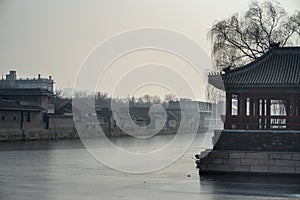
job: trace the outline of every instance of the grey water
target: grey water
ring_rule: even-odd
[[[194,154],[199,153],[199,146],[196,142],[176,161],[163,169],[151,173],[133,174],[121,172],[110,168],[101,163],[89,154],[80,140],[51,140],[47,141],[40,141],[0,143],[0,200],[86,200],[137,199],[180,200],[183,199],[213,200],[222,199],[300,199],[300,184],[299,177],[229,176],[199,176],[199,172],[195,167],[195,163]],[[152,139],[149,146],[149,142],[135,140],[129,137],[121,137],[111,139],[115,145],[119,145],[123,148],[127,148],[133,151],[142,147],[151,149],[160,147],[172,140],[173,135],[160,135]]]

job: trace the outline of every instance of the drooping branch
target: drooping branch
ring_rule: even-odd
[[[224,64],[230,65],[236,67],[240,66],[240,65],[255,59],[268,51],[273,44],[279,43],[281,47],[299,40],[300,32],[300,11],[298,11],[293,15],[289,17],[285,11],[277,1],[266,1],[261,4],[255,1],[249,5],[249,10],[242,15],[235,14],[231,17],[217,22],[211,27],[209,34],[212,44],[212,55],[218,68],[225,67]]]

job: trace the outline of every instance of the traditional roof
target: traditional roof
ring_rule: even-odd
[[[279,48],[275,48],[270,50],[265,54],[251,63],[235,69],[229,69],[225,70],[225,73],[221,75],[225,88],[261,88],[278,87],[282,88],[291,87],[300,87],[300,47],[281,47]],[[210,78],[210,83],[216,86],[220,85],[216,74],[212,74]]]
[[[57,100],[55,104],[55,114],[61,114],[72,113],[72,103],[70,99],[61,99],[57,98]]]
[[[13,100],[0,100],[0,110],[13,111],[25,111],[40,112],[44,110],[40,105],[38,105],[34,102],[17,101]]]
[[[53,96],[54,94],[46,89],[38,88],[23,88],[0,88],[0,95],[14,95],[31,96]]]

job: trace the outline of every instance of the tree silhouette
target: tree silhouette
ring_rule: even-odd
[[[273,47],[291,45],[298,42],[299,44],[300,28],[300,11],[295,11],[294,15],[288,16],[286,12],[279,2],[275,1],[266,1],[260,4],[256,0],[249,4],[249,9],[244,14],[240,15],[236,13],[232,17],[216,22],[209,31],[209,37],[212,43],[212,54],[216,65],[218,69],[221,69],[229,66],[236,67],[243,65],[259,57]]]

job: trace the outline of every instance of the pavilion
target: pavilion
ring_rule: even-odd
[[[219,74],[213,74],[209,75],[209,83],[220,89],[226,90],[226,113],[224,129],[261,130],[279,129],[284,130],[300,130],[300,47],[274,47],[261,57],[248,64],[238,68],[234,68],[228,67]],[[218,81],[216,77],[222,77],[223,85]]]
[[[201,174],[231,173],[254,174],[274,174],[299,176],[300,172],[300,47],[274,47],[265,54],[251,63],[235,69],[228,67],[219,74],[214,73],[209,75],[209,83],[218,88],[226,91],[226,115],[224,125],[224,130],[220,131],[216,130],[213,141],[214,145],[212,149],[202,152],[196,156],[200,159],[198,166]]]

